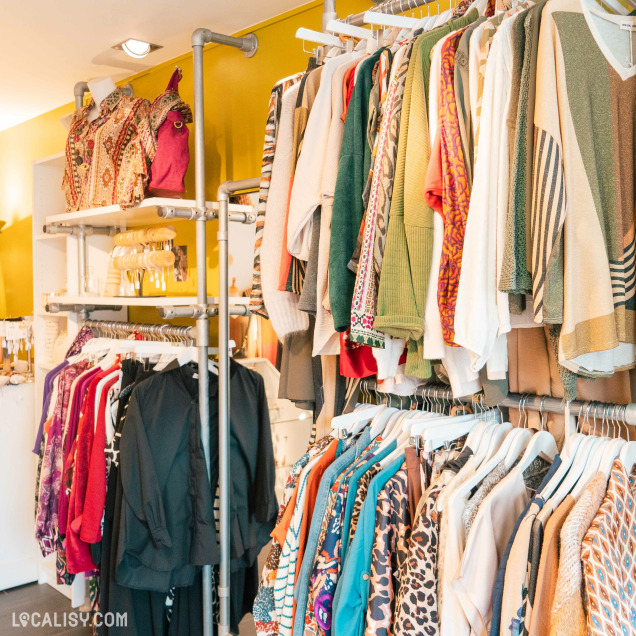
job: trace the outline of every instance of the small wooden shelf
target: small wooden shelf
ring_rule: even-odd
[[[81,225],[105,227],[124,227],[128,228],[176,222],[181,219],[164,219],[159,216],[158,211],[160,207],[169,207],[179,209],[187,209],[196,208],[195,200],[152,197],[146,199],[136,206],[131,208],[123,209],[118,205],[107,206],[69,213],[65,213],[46,216],[46,225],[56,224],[66,226],[74,226]],[[253,213],[253,207],[246,205],[230,204],[229,208],[230,212]],[[206,202],[206,208],[218,211],[218,202]]]

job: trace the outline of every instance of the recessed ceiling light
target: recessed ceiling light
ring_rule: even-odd
[[[161,46],[133,38],[130,38],[112,47],[113,49],[122,50],[128,55],[134,58],[140,59],[146,56],[150,53],[162,47]]]

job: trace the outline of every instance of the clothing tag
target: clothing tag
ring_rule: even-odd
[[[198,373],[194,373],[192,377],[194,379],[198,379],[199,377]]]
[[[630,21],[626,20],[621,22],[620,27],[621,30],[636,32],[636,21]]]

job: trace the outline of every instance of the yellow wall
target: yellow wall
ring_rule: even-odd
[[[312,2],[248,30],[256,33],[259,40],[259,52],[250,60],[234,48],[211,45],[204,51],[207,199],[214,199],[218,184],[225,180],[259,176],[268,98],[273,84],[279,79],[305,68],[308,56],[294,36],[296,29],[303,26],[317,30],[321,28],[322,2]],[[73,109],[69,104],[0,133],[0,219],[7,223],[0,236],[0,317],[26,315],[32,312],[32,162],[63,150],[66,134],[58,119]],[[179,65],[183,71],[180,93],[185,101],[192,104],[192,55],[188,51],[183,56],[130,78],[135,94],[151,100],[164,89],[175,66]],[[184,295],[196,292],[193,268],[195,254],[193,242],[194,224],[179,223],[177,244],[188,244],[191,273],[188,283],[172,283],[168,293]],[[208,256],[210,293],[217,293],[215,223],[208,224],[209,247]],[[338,0],[338,10],[341,17],[364,10],[372,4],[363,0]],[[155,310],[131,311],[131,319],[156,322],[158,318]],[[186,197],[194,198],[193,170],[188,170]]]

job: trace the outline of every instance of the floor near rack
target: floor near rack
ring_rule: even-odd
[[[40,634],[48,636],[87,636],[93,633],[91,627],[82,625],[81,618],[87,620],[88,614],[77,615],[78,626],[72,627],[68,625],[69,615],[72,611],[70,600],[48,585],[34,583],[0,592],[0,636],[9,636],[9,634]],[[45,616],[50,617],[51,627]],[[36,611],[40,616],[33,616]],[[65,615],[67,625],[64,627]],[[42,621],[42,626],[36,627]],[[57,623],[58,627],[53,626]]]
[[[4,591],[0,591],[0,636],[40,634],[44,636],[89,636],[93,633],[91,627],[84,627],[80,621],[83,617],[86,621],[87,614],[78,615],[78,626],[69,627],[69,616],[72,611],[70,600],[48,585],[34,583]],[[252,614],[247,614],[239,626],[240,636],[256,636]],[[45,615],[49,615],[52,627],[46,621],[39,627],[35,627],[32,622],[35,618],[37,624],[44,620]],[[266,547],[258,560],[261,568],[267,553],[268,547]],[[35,612],[39,613],[39,617],[32,617]],[[25,621],[23,628],[21,619]],[[64,617],[66,614],[66,627]]]

